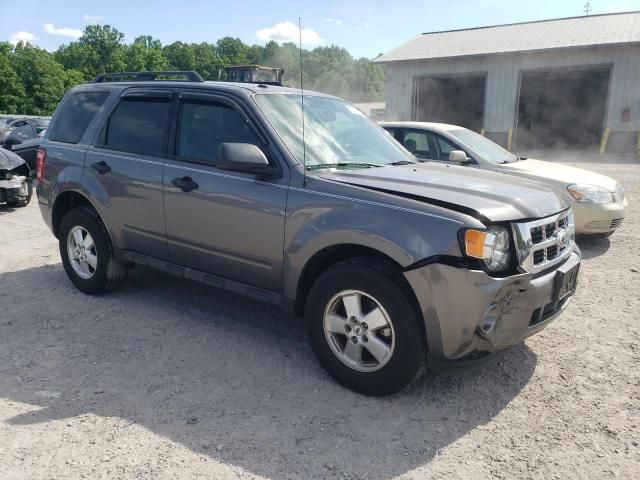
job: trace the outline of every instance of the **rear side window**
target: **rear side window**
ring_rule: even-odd
[[[178,146],[177,150],[178,156],[208,163],[214,163],[219,145],[223,143],[248,143],[261,145],[255,134],[238,111],[223,104],[211,103],[183,102],[178,137]]]
[[[125,152],[156,156],[163,153],[165,136],[166,122],[170,106],[170,102],[166,99],[123,99],[114,111],[109,120],[106,132],[104,147],[114,150]]]
[[[84,92],[71,94],[60,108],[53,123],[50,128],[49,139],[56,141],[76,144],[81,140],[89,125],[109,95],[109,92]]]

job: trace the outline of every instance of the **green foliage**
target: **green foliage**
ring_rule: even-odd
[[[171,70],[196,70],[207,80],[218,80],[224,65],[259,64],[284,68],[283,84],[300,88],[300,52],[296,44],[269,42],[265,45],[246,45],[239,38],[227,37],[219,39],[215,44],[206,42],[189,44],[178,41],[164,47],[160,41],[149,36],[139,36],[129,45],[123,42],[124,34],[109,25],[89,25],[78,40],[59,47],[53,54],[37,47],[20,43],[14,47],[6,42],[0,42],[0,112],[46,115],[52,113],[65,91],[73,86],[88,81],[100,73],[126,71]],[[383,67],[365,58],[355,59],[343,48],[332,45],[302,51],[303,65],[302,79],[305,89],[333,94],[355,102],[380,101],[384,98],[385,73]]]

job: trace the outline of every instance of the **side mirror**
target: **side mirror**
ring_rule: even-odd
[[[449,153],[449,161],[452,162],[458,163],[462,165],[469,163],[469,160],[465,152],[461,150],[454,150]]]
[[[22,143],[22,140],[16,136],[13,136],[9,135],[4,141],[4,145],[8,148],[10,149],[14,146]]]
[[[215,162],[215,166],[220,169],[240,172],[251,173],[258,175],[269,175],[273,174],[273,167],[270,166],[268,160],[262,151],[256,145],[243,143],[222,143],[218,148]]]

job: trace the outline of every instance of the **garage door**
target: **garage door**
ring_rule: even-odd
[[[610,75],[610,66],[596,68],[568,70],[564,69],[522,72],[521,79],[516,132],[516,142],[518,149],[582,149],[589,150],[597,147],[600,141],[604,123]]]
[[[460,125],[473,130],[479,132],[483,126],[486,83],[486,72],[481,74],[446,76],[433,76],[417,78],[415,83],[414,98],[414,120],[445,123]]]

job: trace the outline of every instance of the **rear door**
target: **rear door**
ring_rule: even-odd
[[[95,147],[87,151],[84,184],[95,183],[94,191],[102,193],[100,212],[108,227],[117,248],[129,250],[164,259],[169,258],[165,237],[162,184],[163,162],[166,152],[171,102],[174,93],[169,90],[146,88],[132,88],[124,91],[102,127]]]
[[[286,198],[288,189],[289,172],[250,116],[233,98],[220,94],[184,92],[179,101],[173,146],[173,155],[166,160],[164,172],[164,195],[167,236],[171,258],[175,263],[274,291],[279,291],[281,286]],[[268,179],[251,174],[216,169],[214,162],[219,145],[225,143],[253,143],[261,149],[279,173]]]

